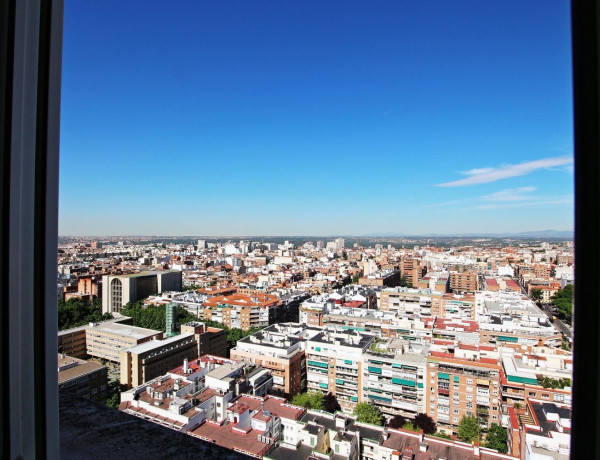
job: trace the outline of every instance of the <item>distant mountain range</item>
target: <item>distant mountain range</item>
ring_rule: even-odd
[[[475,233],[453,234],[429,234],[413,235],[397,233],[374,233],[363,236],[366,237],[378,237],[413,238],[436,237],[448,237],[471,238],[483,237],[494,238],[574,238],[574,231],[542,230],[539,231],[532,231],[513,233]]]

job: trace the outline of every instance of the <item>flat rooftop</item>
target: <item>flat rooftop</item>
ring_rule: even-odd
[[[177,342],[183,340],[194,337],[194,334],[180,334],[175,336],[164,339],[151,340],[124,350],[135,354],[139,354],[143,353],[164,347]]]
[[[340,342],[339,346],[350,347],[360,349],[365,349],[374,338],[374,335],[366,334],[349,334],[334,332],[321,332],[309,340],[318,343],[335,344],[336,340]]]
[[[112,323],[102,323],[92,326],[87,326],[85,330],[109,334],[118,335],[135,339],[144,339],[155,335],[162,332],[160,331],[116,323],[110,322]]]
[[[179,272],[179,270],[157,270],[155,271],[144,271],[137,273],[121,275],[112,275],[110,276],[115,276],[121,278],[132,278],[150,276],[155,276],[158,274],[172,273]]]
[[[235,449],[261,458],[271,446],[258,440],[258,435],[262,435],[262,431],[252,429],[248,432],[243,434],[238,432],[233,429],[236,425],[228,422],[222,425],[217,424],[210,421],[207,421],[187,433],[193,436],[214,443],[218,445],[232,450]]]
[[[58,383],[60,384],[79,377],[97,372],[105,367],[100,364],[73,358],[66,356],[63,359],[59,354],[59,362]],[[64,367],[64,370],[59,368]]]
[[[207,375],[207,377],[211,377],[220,380],[229,376],[230,374],[243,368],[247,363],[241,362],[242,363],[229,364],[231,363],[226,363],[211,371]]]

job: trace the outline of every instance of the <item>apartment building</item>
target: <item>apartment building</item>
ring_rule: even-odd
[[[481,343],[487,344],[504,343],[510,343],[529,346],[544,345],[559,347],[562,341],[562,334],[550,323],[546,314],[524,295],[514,292],[480,292],[476,292],[477,315],[481,331],[480,332]]]
[[[401,287],[382,289],[379,295],[379,308],[384,311],[394,311],[400,314],[418,314],[426,316],[431,316],[434,311],[442,312],[442,293],[428,289],[416,289]]]
[[[238,341],[236,346],[230,350],[231,359],[244,359],[270,370],[273,376],[273,391],[291,398],[296,394],[306,390],[307,382],[307,374],[306,359],[304,349],[306,340],[319,333],[321,329],[316,329],[297,324],[282,323],[273,325]]]
[[[335,308],[323,316],[323,323],[330,327],[333,326],[341,330],[349,330],[353,329],[362,332],[367,332],[377,336],[381,335],[381,330],[383,326],[388,326],[396,319],[396,314],[392,312],[377,310],[371,310],[364,308],[341,307]]]
[[[426,394],[426,406],[428,415],[434,419],[440,429],[450,432],[456,432],[459,422],[463,416],[476,416],[482,426],[489,426],[493,423],[500,424],[501,406],[501,383],[500,376],[502,367],[497,359],[481,357],[477,350],[456,348],[454,353],[432,352],[427,359]]]
[[[203,305],[203,319],[220,322],[229,328],[239,328],[243,330],[248,330],[254,327],[263,327],[283,321],[284,311],[281,300],[277,296],[269,294],[258,294],[248,295],[236,293],[225,296],[215,296],[206,300]]]
[[[84,397],[100,403],[105,403],[108,395],[108,369],[100,364],[71,357],[64,354],[58,354],[58,387],[60,391],[72,393],[78,396]]]
[[[437,339],[455,344],[479,345],[480,341],[480,330],[478,322],[466,319],[455,318],[424,318],[425,327],[431,330],[433,340]]]
[[[415,288],[419,287],[419,282],[422,278],[426,271],[425,267],[421,265],[422,261],[411,257],[407,257],[400,261],[400,277],[405,278],[409,286]]]
[[[448,292],[449,288],[449,272],[431,272],[418,281],[418,285],[416,287],[419,289],[428,289],[439,292],[444,293]]]
[[[323,315],[330,311],[334,306],[334,301],[329,299],[329,295],[316,295],[302,302],[299,309],[299,322],[308,326],[323,326]]]
[[[77,291],[80,293],[89,295],[93,298],[97,298],[102,288],[102,282],[100,277],[90,276],[85,276],[78,279]]]
[[[427,364],[427,355],[429,350],[427,346],[414,345],[409,341],[394,339],[374,342],[370,349],[363,356],[363,375],[360,402],[366,402],[380,409],[384,416],[389,419],[397,415],[413,418],[419,413],[425,412],[425,392],[424,387]]]
[[[324,330],[306,341],[307,383],[307,390],[319,390],[325,394],[330,393],[335,395],[343,411],[350,414],[360,399],[363,380],[362,359],[363,354],[375,340],[375,336],[355,331],[343,333]]]
[[[370,286],[391,287],[398,286],[400,279],[400,271],[393,269],[384,269],[359,278],[359,284]]]
[[[517,272],[519,277],[522,277],[528,274],[535,278],[544,279],[549,279],[552,273],[552,264],[535,264],[531,265],[525,264],[521,264],[517,265]]]
[[[433,335],[432,318],[424,317],[425,318],[404,316],[402,317],[398,317],[389,325],[381,325],[381,338],[401,338],[418,344],[425,343],[431,343]]]
[[[182,291],[182,272],[178,270],[165,270],[163,271],[146,271],[134,274],[120,275],[106,275],[102,277],[102,313],[111,313],[118,312],[125,305],[130,302],[135,302],[155,294],[168,291]]]
[[[284,290],[284,291],[276,293],[281,300],[283,311],[283,322],[299,322],[299,308],[302,302],[308,299],[310,296],[307,292],[296,290]]]
[[[336,306],[347,306],[357,308],[377,309],[377,296],[375,290],[362,286],[353,284],[341,288],[329,295],[329,300],[333,301]]]
[[[439,309],[432,307],[432,316],[435,316],[447,318],[461,318],[465,319],[476,320],[477,314],[475,296],[472,294],[444,294],[442,297],[441,305]]]
[[[572,355],[568,352],[559,349],[547,347],[530,347],[527,351],[523,352],[520,346],[516,349],[512,349],[505,346],[502,350],[502,363],[503,367],[502,380],[502,391],[503,401],[512,404],[516,402],[523,405],[527,399],[536,399],[548,402],[571,404]]]
[[[464,293],[468,292],[473,293],[478,290],[478,277],[477,273],[469,272],[450,272],[450,276],[449,287],[452,292],[457,293]]]

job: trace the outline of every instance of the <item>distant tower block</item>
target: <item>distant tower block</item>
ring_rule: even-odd
[[[166,307],[166,337],[172,337],[178,335],[177,326],[177,305],[174,303],[169,303]]]

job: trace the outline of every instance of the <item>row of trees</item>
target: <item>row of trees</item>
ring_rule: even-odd
[[[101,298],[94,299],[90,302],[89,300],[80,298],[72,298],[67,301],[58,301],[58,324],[59,330],[67,329],[84,325],[93,322],[97,322],[112,318],[112,314],[102,314],[102,309]]]
[[[571,380],[568,378],[562,378],[556,379],[544,376],[542,376],[538,381],[540,385],[546,388],[553,388],[551,389],[559,388],[563,388],[571,385]]]

